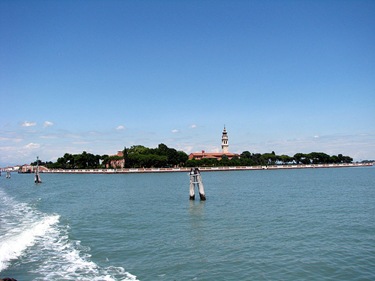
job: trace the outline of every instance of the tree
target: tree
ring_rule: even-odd
[[[263,159],[261,154],[260,153],[256,153],[252,155],[252,158],[254,162],[254,165],[264,165],[267,164],[263,161],[265,160]]]
[[[261,157],[266,164],[270,165],[274,165],[276,161],[276,156],[273,151],[273,153],[264,153]]]
[[[169,151],[169,149],[166,144],[160,143],[162,144],[159,144],[157,149],[158,153],[158,154],[163,155],[167,155]]]
[[[101,161],[102,159],[101,167],[106,167],[107,164],[109,164],[109,156],[107,155],[102,155],[100,158]]]
[[[330,156],[324,153],[320,152],[313,152],[309,154],[308,155],[313,164],[322,164],[329,163],[330,161]]]
[[[240,158],[238,156],[234,156],[229,162],[230,162],[230,166],[240,166],[241,164]]]
[[[124,166],[125,168],[129,168],[130,167],[129,163],[128,152],[128,148],[127,150],[126,146],[124,146],[123,155],[124,162]]]
[[[229,163],[229,159],[227,155],[223,154],[220,161],[219,161],[222,166],[229,166],[230,162]]]
[[[294,159],[296,160],[297,164],[310,164],[310,158],[309,160],[308,155],[302,153],[298,153],[294,155]]]
[[[188,156],[185,152],[181,151],[176,152],[178,153],[178,160],[179,158],[178,162],[180,166],[184,166],[184,165],[187,161],[188,160]]]
[[[192,159],[188,160],[187,160],[185,165],[187,166],[185,167],[196,167],[201,166],[200,164],[200,160]]]
[[[243,159],[251,159],[251,153],[249,151],[245,151],[241,153],[240,158]]]

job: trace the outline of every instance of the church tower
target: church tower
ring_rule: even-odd
[[[222,135],[222,152],[223,154],[228,153],[228,139],[227,132],[224,124],[224,129]]]

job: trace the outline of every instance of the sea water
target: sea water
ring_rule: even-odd
[[[308,169],[295,170],[203,172],[202,177],[208,201],[189,201],[189,176],[185,173],[117,174],[106,175],[84,174],[42,174],[43,184],[35,184],[31,174],[12,174],[12,179],[0,178],[0,277],[12,277],[20,281],[29,280],[241,280],[375,280],[375,167],[364,168]]]

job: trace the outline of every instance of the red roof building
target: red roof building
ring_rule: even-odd
[[[228,153],[217,152],[219,153],[213,152],[213,153],[211,152],[207,153],[204,151],[200,152],[192,153],[189,155],[189,160],[195,159],[196,160],[200,160],[205,158],[216,159],[221,160],[222,156],[225,155],[229,158],[227,159],[231,159],[234,157],[239,155],[237,154],[232,153],[226,152]]]
[[[238,156],[238,154],[230,153],[228,149],[229,146],[228,141],[228,137],[227,132],[225,127],[224,125],[224,129],[222,133],[222,143],[221,141],[222,152],[206,152],[203,150],[200,152],[191,153],[189,156],[189,160],[196,159],[194,160],[199,160],[207,158],[221,160],[223,155],[227,155],[228,159],[232,159],[233,157]]]
[[[123,157],[123,153],[122,151],[118,151],[116,155],[109,156],[115,159],[110,160],[110,161],[106,166],[106,168],[115,168],[113,169],[119,168],[123,169],[125,165],[125,161]]]

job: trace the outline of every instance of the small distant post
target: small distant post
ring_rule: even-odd
[[[191,168],[189,175],[190,177],[190,200],[195,200],[195,186],[199,187],[198,188],[199,193],[200,197],[201,200],[204,201],[206,200],[205,191],[204,193],[204,188],[200,172],[198,168]]]
[[[39,158],[37,155],[37,166],[35,172],[34,182],[37,183],[42,183],[39,173]]]

